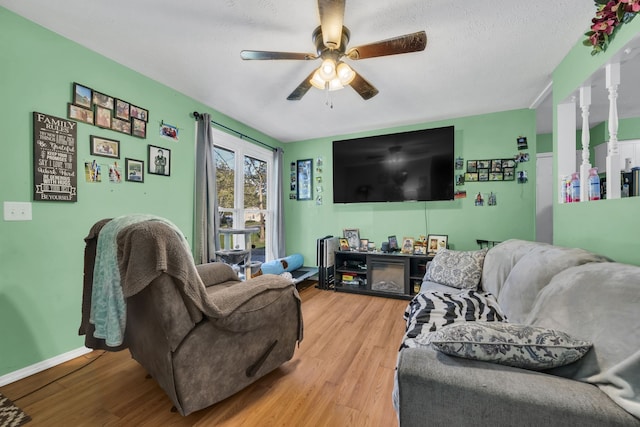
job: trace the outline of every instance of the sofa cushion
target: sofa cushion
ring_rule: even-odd
[[[471,289],[475,290],[480,282],[484,260],[488,249],[472,251],[456,251],[445,249],[438,252],[430,263],[425,275],[426,280],[453,287],[460,289]]]
[[[546,286],[556,274],[571,267],[588,263],[608,261],[608,259],[585,250],[576,248],[570,248],[548,245],[540,245],[525,253],[511,270],[497,298],[501,307],[511,322],[518,323],[524,323],[540,290]]]
[[[512,269],[523,256],[535,248],[547,244],[516,239],[510,239],[499,244],[490,249],[487,254],[484,261],[481,284],[484,291],[491,293],[497,297],[499,296],[503,285]]]
[[[431,343],[438,350],[449,355],[471,359],[497,363],[510,366],[535,370],[542,370],[566,365],[580,359],[593,345],[589,342],[573,338],[563,332],[556,330],[520,324],[505,323],[467,322],[469,323],[449,325],[435,332],[431,339]]]
[[[419,347],[428,345],[431,334],[443,326],[455,323],[474,321],[504,321],[504,316],[493,295],[480,293],[472,290],[468,290],[454,294],[435,291],[417,294],[406,308],[404,317],[407,322],[406,331],[401,348]]]
[[[594,384],[626,410],[640,419],[640,267],[618,263],[609,262],[588,264],[570,268],[556,275],[540,293],[526,322],[536,326],[558,329],[593,342],[593,349],[576,363],[551,370],[553,374]]]

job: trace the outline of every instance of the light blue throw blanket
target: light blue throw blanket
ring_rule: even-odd
[[[125,227],[144,221],[161,221],[173,228],[182,239],[188,253],[192,253],[182,232],[172,223],[164,218],[147,214],[133,214],[115,218],[106,224],[101,230],[98,238],[93,281],[90,317],[90,321],[95,327],[94,337],[104,339],[106,345],[114,347],[122,345],[126,322],[126,304],[123,294],[117,255],[117,236]]]

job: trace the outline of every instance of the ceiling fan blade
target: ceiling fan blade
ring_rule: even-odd
[[[343,20],[344,20],[345,0],[318,0],[318,7],[323,38],[323,42],[326,47],[330,49],[336,49],[340,48],[342,36]]]
[[[261,51],[249,50],[242,50],[240,55],[243,60],[310,60],[317,59],[316,55],[308,53],[282,52]]]
[[[347,51],[346,56],[353,60],[363,59],[375,57],[421,51],[425,49],[427,42],[426,31],[421,31],[397,37],[396,37],[373,43],[352,48]]]
[[[312,77],[316,70],[313,70],[306,79],[301,82],[298,86],[287,98],[287,100],[294,101],[300,100],[308,91],[312,86],[310,82]]]
[[[377,89],[366,80],[358,73],[356,72],[353,80],[350,85],[365,101],[375,96],[379,93],[378,89]]]

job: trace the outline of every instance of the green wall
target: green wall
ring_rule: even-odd
[[[537,153],[547,153],[553,151],[553,134],[537,134]]]
[[[215,120],[264,142],[277,145],[277,141],[246,127],[175,91],[57,35],[0,7],[0,27],[3,35],[0,39],[0,117],[2,121],[2,167],[0,171],[0,201],[32,202],[33,176],[32,143],[32,112],[36,111],[66,119],[67,103],[71,101],[72,83],[78,82],[110,95],[122,98],[149,110],[148,138],[141,139],[82,123],[78,124],[77,144],[78,176],[78,203],[33,202],[33,221],[0,223],[0,376],[81,347],[84,341],[78,334],[82,291],[84,238],[93,223],[102,218],[140,212],[157,214],[170,219],[192,240],[195,121],[190,115],[193,111],[209,112]],[[84,182],[83,161],[96,159],[103,164],[109,163],[109,159],[89,156],[89,136],[93,134],[121,141],[121,157],[119,162],[123,167],[125,156],[146,161],[148,144],[170,148],[172,157],[171,177],[146,174],[144,183],[110,184],[103,166],[103,183]],[[159,124],[163,121],[179,128],[179,143],[159,137]]]
[[[501,240],[516,238],[535,240],[535,160],[536,146],[535,123],[535,110],[517,110],[388,129],[296,142],[285,147],[285,160],[287,165],[299,159],[314,158],[314,164],[318,157],[323,157],[323,204],[318,206],[315,201],[295,201],[286,197],[287,253],[299,252],[311,263],[315,263],[315,243],[317,238],[328,235],[341,236],[343,228],[359,228],[361,238],[367,238],[375,242],[377,247],[391,235],[413,237],[429,234],[448,234],[451,248],[461,250],[477,249],[476,239]],[[518,153],[516,139],[520,135],[528,137],[530,161],[519,165],[517,170],[526,170],[530,181],[526,184],[517,184],[516,181],[471,183],[455,188],[467,190],[467,198],[444,202],[373,203],[355,204],[333,204],[332,184],[332,141],[363,136],[445,126],[455,125],[456,157],[461,156],[465,160],[500,158],[509,158]],[[479,192],[486,194],[492,191],[497,195],[497,206],[474,206],[474,197]],[[285,179],[288,185],[288,175]]]
[[[195,126],[191,111],[209,112],[215,120],[268,144],[282,146],[279,142],[207,107],[192,99],[55,34],[0,7],[0,28],[12,38],[0,38],[0,56],[4,59],[0,71],[0,115],[3,121],[3,166],[0,170],[0,201],[32,202],[32,111],[65,118],[73,82],[78,82],[113,96],[120,97],[149,110],[148,139],[141,139],[80,123],[78,127],[78,203],[33,202],[33,221],[0,223],[0,376],[82,347],[84,338],[77,335],[80,318],[84,240],[90,226],[99,219],[137,212],[152,213],[166,217],[178,225],[192,242],[192,221]],[[323,203],[289,200],[289,169],[284,167],[287,253],[302,252],[309,265],[315,265],[315,239],[328,234],[341,235],[344,227],[359,227],[363,236],[379,244],[390,235],[417,237],[429,233],[448,234],[453,249],[475,249],[475,238],[498,240],[510,238],[534,239],[535,157],[536,152],[535,111],[518,110],[312,140],[285,145],[285,165],[298,159],[323,157]],[[516,136],[527,136],[532,160],[519,166],[528,172],[529,184],[521,185],[515,182],[469,183],[457,188],[467,190],[468,198],[449,202],[336,205],[332,203],[331,140],[449,125],[455,125],[456,154],[467,160],[511,157],[517,153]],[[125,182],[117,185],[106,182],[90,184],[83,181],[83,162],[95,159],[106,165],[109,159],[90,156],[89,136],[93,134],[119,140],[121,144],[121,165],[125,157],[146,160],[148,143],[171,149],[173,163],[170,178],[146,174],[144,184]],[[180,142],[161,139],[157,131],[161,121],[180,128]],[[486,194],[496,192],[499,206],[475,207],[472,202],[477,191]]]
[[[557,204],[558,187],[554,188],[554,243],[563,246],[580,247],[607,255],[617,261],[640,265],[640,243],[633,227],[640,212],[640,197],[567,204]],[[600,68],[625,44],[633,37],[640,33],[640,20],[635,19],[621,28],[607,52],[591,57],[591,51],[579,41],[555,70],[553,74],[553,92],[554,106],[564,100],[593,73]],[[625,128],[619,136],[619,140],[638,138],[638,125],[634,123],[627,127],[625,122]],[[592,129],[592,140],[594,144],[603,138],[608,138],[605,124],[600,127]],[[557,152],[557,131],[554,129],[554,152]],[[621,82],[618,90],[623,91],[626,84],[636,84],[632,82]],[[555,167],[554,182],[558,182],[557,169]],[[557,121],[557,111],[554,107],[554,122]]]

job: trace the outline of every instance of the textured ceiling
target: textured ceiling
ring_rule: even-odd
[[[271,0],[109,0],[0,0],[1,5],[55,32],[187,95],[233,118],[284,142],[295,141],[478,114],[530,107],[550,82],[552,71],[587,29],[596,8],[590,0],[467,0],[452,2],[448,0],[348,0],[343,24],[351,30],[351,47],[425,29],[428,39],[427,49],[422,52],[353,61],[349,64],[381,92],[366,102],[351,87],[331,93],[333,108],[326,106],[326,92],[312,88],[301,101],[286,101],[287,96],[319,63],[315,61],[242,61],[239,54],[242,49],[316,53],[310,35],[319,22],[316,0],[281,1]],[[549,132],[551,119],[547,114],[538,126],[540,131]]]

